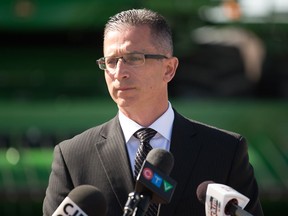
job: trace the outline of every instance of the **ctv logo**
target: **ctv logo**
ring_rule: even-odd
[[[163,185],[163,188],[165,192],[167,192],[173,188],[173,185],[168,182],[164,179],[158,174],[155,172],[153,173],[152,169],[151,169],[147,167],[143,169],[142,173],[143,177],[149,181],[155,186],[159,188],[161,188],[161,185]]]

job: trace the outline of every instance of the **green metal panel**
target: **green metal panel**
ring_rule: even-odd
[[[121,10],[133,7],[135,7],[137,1],[129,0],[123,0],[119,1],[115,0],[63,0],[59,1],[55,0],[51,1],[47,0],[34,1],[30,0],[1,0],[0,5],[0,29],[21,30],[43,30],[67,28],[78,28],[83,29],[89,28],[102,27],[108,18],[110,16]]]

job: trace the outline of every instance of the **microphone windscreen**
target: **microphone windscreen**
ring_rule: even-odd
[[[209,181],[205,181],[198,185],[196,192],[198,200],[203,204],[205,204],[206,196],[207,188],[209,184],[214,183],[213,181],[207,180]]]
[[[107,207],[106,201],[104,196],[100,191],[100,190],[95,187],[91,185],[80,185],[73,189],[68,195],[69,198],[80,208],[88,215],[91,216],[102,216],[106,215]]]
[[[165,150],[157,148],[153,149],[148,153],[148,154],[146,158],[147,161],[154,166],[159,170],[165,174],[165,175],[169,175],[174,165],[174,159],[173,155],[169,152]]]

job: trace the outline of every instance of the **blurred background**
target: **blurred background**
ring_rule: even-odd
[[[42,204],[51,168],[53,147],[62,140],[69,138],[86,129],[101,123],[113,117],[117,110],[107,92],[103,72],[98,69],[95,60],[102,56],[103,27],[108,18],[121,10],[146,7],[157,11],[167,17],[174,33],[175,56],[179,57],[180,65],[176,76],[170,86],[170,99],[178,111],[191,118],[222,128],[240,133],[247,138],[249,145],[249,154],[259,184],[261,199],[265,215],[287,214],[288,192],[288,0],[282,0],[125,0],[37,0],[0,0],[0,199],[0,215],[42,215]]]

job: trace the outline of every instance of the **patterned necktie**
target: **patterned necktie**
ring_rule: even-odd
[[[149,142],[155,135],[157,132],[154,130],[150,128],[142,128],[140,129],[134,133],[134,136],[140,140],[140,145],[137,151],[135,161],[135,168],[134,175],[135,173],[135,178],[137,178],[143,163],[147,156],[147,155],[152,148],[152,147]],[[151,203],[145,215],[146,216],[156,216],[158,211],[158,205],[153,203]]]

